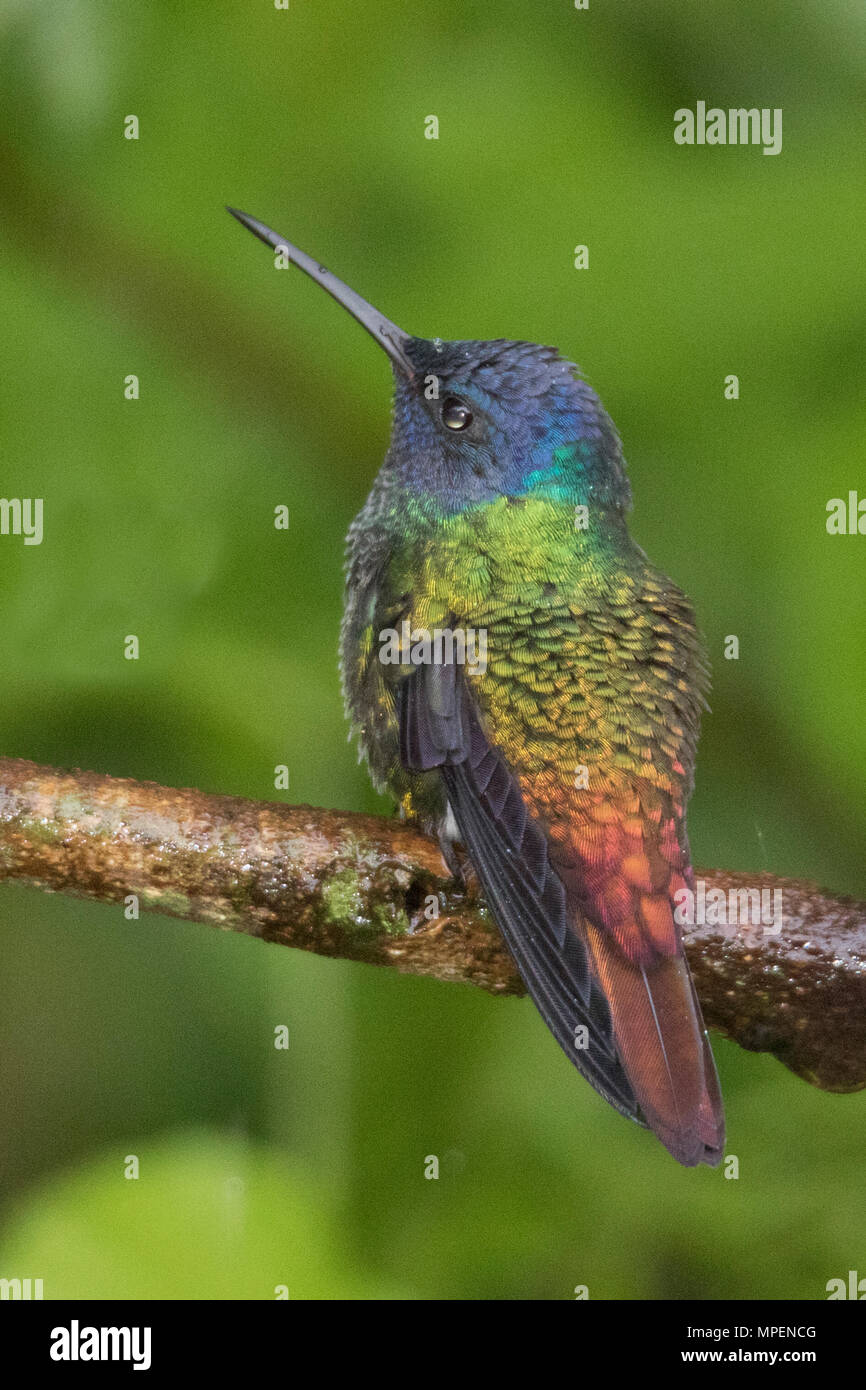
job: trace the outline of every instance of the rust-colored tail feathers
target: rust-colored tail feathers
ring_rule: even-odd
[[[610,1007],[617,1050],[645,1120],[672,1155],[686,1167],[704,1162],[715,1166],[721,1159],[724,1140],[724,1119],[719,1083],[687,964],[682,955],[658,957],[648,965],[631,962],[608,934],[585,922],[581,924],[591,953],[592,967]]]

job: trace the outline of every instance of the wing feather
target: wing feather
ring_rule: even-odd
[[[528,810],[518,784],[500,751],[488,742],[469,693],[455,666],[421,666],[398,687],[398,706],[402,754],[410,771],[440,768],[449,804],[494,916],[530,994],[553,1035],[578,1070],[620,1112],[642,1123],[641,1113],[614,1043],[611,1015],[602,989],[591,973],[586,946],[570,926],[566,890],[549,861],[545,834]],[[428,717],[427,687],[435,670],[435,693],[448,717],[439,725]],[[451,685],[454,699],[444,699],[443,687]],[[580,1029],[586,1029],[587,1046],[578,1045],[583,1039]]]

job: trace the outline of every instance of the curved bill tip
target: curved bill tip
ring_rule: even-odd
[[[285,255],[289,263],[294,264],[324,289],[356,319],[376,340],[403,374],[410,380],[414,377],[415,369],[406,349],[411,337],[385,317],[361,296],[319,263],[257,219],[226,204],[226,210],[259,239],[274,250]]]

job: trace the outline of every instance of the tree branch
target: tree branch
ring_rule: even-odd
[[[202,922],[324,955],[390,966],[404,972],[471,983],[498,994],[522,994],[522,984],[480,897],[456,886],[435,843],[398,820],[262,802],[77,771],[66,772],[16,759],[0,759],[0,877],[49,891],[118,903],[134,894],[142,909]],[[686,928],[686,949],[707,1024],[751,1050],[771,1052],[805,1080],[830,1091],[849,1091],[866,1087],[866,905],[802,882],[771,875],[698,870],[707,888],[729,893],[747,889],[781,891],[783,916],[780,933],[707,925]]]

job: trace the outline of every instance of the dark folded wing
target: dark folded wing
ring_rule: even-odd
[[[470,692],[458,666],[442,663],[420,666],[398,686],[401,762],[410,771],[440,770],[451,810],[496,922],[528,990],[553,1035],[576,1067],[614,1107],[643,1124],[644,1120],[615,1048],[610,1012],[603,993],[590,972],[586,946],[570,923],[565,888],[549,862],[546,834],[527,810],[521,790],[502,753],[487,740]]]

